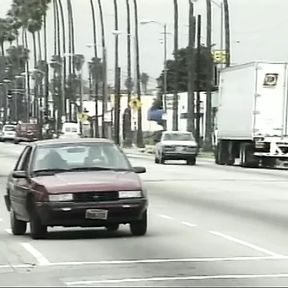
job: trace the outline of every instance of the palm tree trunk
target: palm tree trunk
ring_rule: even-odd
[[[224,5],[225,23],[225,41],[226,59],[226,67],[229,67],[231,63],[230,64],[231,60],[230,41],[230,22],[229,9],[229,5],[228,0],[223,0]]]
[[[41,32],[39,31],[37,31],[38,45],[38,61],[41,61],[42,57],[42,53],[41,38]]]
[[[102,76],[103,74],[102,80],[103,82],[102,97],[102,137],[107,138],[108,138],[108,133],[107,128],[105,124],[105,112],[107,112],[107,100],[108,102],[107,95],[107,61],[106,48],[105,29],[103,13],[102,4],[101,0],[98,0],[98,6],[100,15],[101,27],[102,41],[103,67]]]
[[[29,60],[27,60],[26,65],[26,82],[27,100],[27,121],[29,121],[31,116],[31,101],[30,86],[30,82],[29,65]],[[25,49],[29,49],[28,44],[27,33],[26,29],[23,30],[24,38]]]
[[[38,95],[38,81],[35,81],[34,88],[34,92],[33,109],[33,117],[37,119],[39,119],[38,116],[38,100],[39,102]],[[33,45],[34,67],[36,70],[37,64],[37,53],[36,36],[34,31],[32,34],[33,40]]]
[[[0,46],[1,44],[1,55],[4,56],[5,56],[5,52],[4,49],[5,51],[4,46],[4,42],[1,42]]]
[[[141,88],[140,69],[140,64],[139,45],[139,40],[138,21],[138,11],[137,0],[133,0],[134,6],[135,28],[136,56],[136,71],[137,79],[136,83],[137,91],[137,98],[140,103],[141,103]],[[140,149],[144,147],[143,139],[142,122],[142,112],[141,105],[138,111],[138,120],[137,139],[137,145]]]
[[[120,119],[119,115],[120,109],[120,100],[119,89],[118,85],[120,81],[119,80],[120,75],[119,74],[119,36],[116,32],[115,37],[115,63],[114,72],[115,76],[114,87],[114,134],[114,140],[116,144],[120,144]],[[118,31],[118,9],[117,0],[114,0],[114,4],[115,24],[115,31]]]
[[[207,39],[206,40],[208,59],[208,65],[206,89],[206,104],[205,125],[205,144],[204,146],[205,150],[210,151],[212,148],[212,108],[211,97],[212,73],[212,65],[211,48],[211,44],[212,30],[211,32],[212,26],[211,4],[211,0],[206,0],[207,20],[207,26],[206,24],[207,29],[206,34]]]
[[[62,26],[62,35],[63,61],[63,68],[62,94],[62,116],[64,116],[66,118],[66,95],[66,40],[65,25],[65,21],[63,7],[61,1],[62,0],[58,0],[60,11]]]
[[[131,69],[131,21],[130,4],[130,0],[126,0],[127,20],[127,73],[130,84],[132,82]],[[131,90],[131,85],[128,85],[127,109],[127,117],[125,130],[126,134],[126,146],[130,147],[132,145],[131,116],[131,111],[130,104],[132,91]]]
[[[37,52],[36,37],[35,32],[32,33],[33,43],[33,48],[34,64],[34,68],[38,67],[37,66]]]
[[[178,0],[174,0],[174,51],[175,67],[175,71],[174,88],[173,107],[173,130],[176,131],[178,130],[178,77],[179,73],[178,68],[178,22]]]
[[[96,70],[95,72],[94,87],[95,91],[95,128],[94,126],[95,132],[95,137],[98,138],[99,136],[99,131],[98,112],[98,73],[96,65],[97,63],[98,58],[97,39],[96,18],[94,5],[93,0],[90,0],[91,12],[92,12],[93,28],[94,47],[94,51],[95,69]]]
[[[68,51],[69,55],[68,57],[69,61],[68,68],[68,77],[70,85],[73,83],[71,81],[72,77],[72,64],[74,56],[72,53],[72,21],[73,23],[71,12],[72,14],[71,6],[71,2],[68,0],[67,1],[68,20]],[[71,123],[72,120],[72,106],[71,101],[74,95],[74,91],[71,90],[73,89],[69,89],[70,92],[67,98],[68,104],[69,109],[68,118]]]

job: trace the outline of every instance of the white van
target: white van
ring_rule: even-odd
[[[60,139],[71,138],[80,138],[81,134],[80,131],[80,127],[78,123],[74,123],[66,122],[68,123],[63,123],[62,128],[61,135],[59,137]]]

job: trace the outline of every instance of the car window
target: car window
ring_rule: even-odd
[[[19,171],[27,170],[28,169],[29,161],[32,150],[33,149],[29,146],[27,146],[22,153],[18,161],[14,170]]]
[[[107,143],[88,143],[72,144],[74,143],[66,144],[67,143],[44,147],[37,147],[33,161],[33,171],[45,169],[59,169],[86,168],[99,167],[115,169],[130,169],[131,167],[129,162],[125,155],[119,150],[115,144]]]
[[[193,141],[194,139],[193,135],[190,133],[168,133],[163,135],[163,140],[166,141]]]
[[[10,131],[15,131],[16,129],[16,127],[14,126],[4,126],[4,129],[2,130],[7,131],[9,132]]]

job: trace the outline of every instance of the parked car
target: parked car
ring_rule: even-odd
[[[40,139],[40,129],[39,124],[29,123],[19,123],[16,127],[16,136],[14,141],[16,144],[22,141],[27,142],[36,141]]]
[[[162,133],[161,141],[156,144],[155,151],[155,163],[159,163],[164,164],[166,160],[186,160],[188,165],[196,165],[196,160],[198,153],[198,146],[196,142],[192,133],[191,132],[173,131],[166,131]]]
[[[1,141],[5,141],[9,140],[10,141],[14,141],[16,136],[16,125],[7,124],[9,125],[4,125],[2,129]]]
[[[30,223],[31,238],[37,239],[45,237],[48,226],[55,226],[72,227],[76,226],[85,227],[105,227],[111,231],[116,231],[120,224],[130,224],[130,229],[133,235],[141,236],[145,234],[147,229],[147,211],[148,203],[146,191],[137,173],[145,173],[146,169],[142,167],[132,167],[124,153],[112,141],[101,139],[80,138],[82,139],[64,140],[57,139],[33,142],[27,144],[18,160],[15,168],[8,177],[7,190],[5,197],[5,202],[10,215],[12,231],[14,235],[22,235],[26,233],[27,222]]]

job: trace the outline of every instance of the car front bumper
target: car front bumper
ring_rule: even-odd
[[[75,203],[67,202],[63,203],[59,202],[39,202],[35,205],[42,224],[47,226],[80,227],[99,227],[114,223],[124,224],[133,222],[141,219],[148,206],[148,200],[142,198],[140,199],[135,199],[127,201],[122,200],[110,202],[94,203]],[[86,209],[99,209],[108,210],[108,216],[107,220],[86,219]]]

